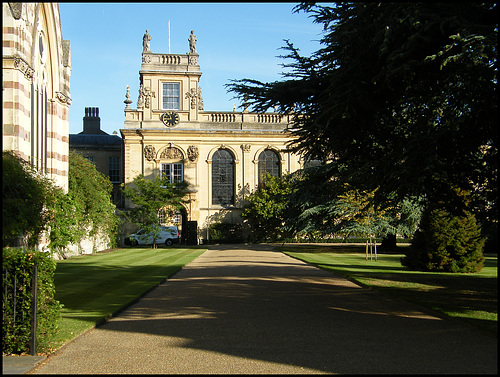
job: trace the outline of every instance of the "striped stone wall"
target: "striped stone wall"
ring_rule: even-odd
[[[2,53],[3,105],[2,113],[3,125],[3,150],[14,150],[40,172],[53,179],[55,183],[67,192],[68,186],[69,125],[71,57],[69,41],[63,40],[58,3],[2,3],[3,19],[2,31],[3,35]]]

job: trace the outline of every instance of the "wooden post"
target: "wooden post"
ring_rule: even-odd
[[[31,323],[31,331],[30,348],[30,352],[32,356],[36,356],[36,345],[37,323],[37,290],[38,286],[37,269],[37,265],[33,266],[32,287],[31,313],[32,314]]]
[[[373,259],[373,243],[371,235],[370,236],[370,261],[374,260]]]
[[[368,238],[366,241],[366,260],[368,260]]]

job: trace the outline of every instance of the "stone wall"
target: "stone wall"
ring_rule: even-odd
[[[70,41],[63,41],[58,3],[3,3],[3,54],[2,58],[3,104],[2,114],[3,132],[3,149],[14,151],[38,171],[53,179],[57,185],[67,191],[68,185],[69,123],[69,106],[71,102],[69,90],[69,83],[71,68]]]

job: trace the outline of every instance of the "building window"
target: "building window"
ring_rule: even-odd
[[[44,63],[45,64],[46,59],[46,55],[44,38],[43,33],[40,33],[39,36],[38,40],[39,48],[40,60],[43,66]]]
[[[181,163],[162,163],[161,166],[161,177],[166,180],[170,183],[175,183],[184,181],[183,180],[183,164]]]
[[[92,163],[94,163],[94,156],[86,156],[87,159]]]
[[[120,158],[115,156],[110,156],[108,162],[109,177],[111,182],[115,183],[119,183],[120,181]]]
[[[235,184],[234,175],[234,157],[230,151],[224,149],[220,149],[215,152],[212,158],[212,204],[225,205],[234,205],[234,188]]]
[[[165,110],[180,110],[180,83],[162,83],[162,108]]]
[[[268,173],[273,176],[278,177],[280,176],[280,160],[278,154],[272,150],[268,149],[259,154],[258,161],[258,171],[259,187],[262,187],[266,173]]]
[[[161,208],[158,212],[158,223],[161,225],[165,224],[165,219],[166,221],[165,216],[166,218],[165,214],[165,211],[162,209]]]
[[[173,220],[174,224],[178,225],[182,224],[182,215],[180,211],[176,211],[174,214],[174,216]]]
[[[173,223],[174,225],[178,225],[178,226],[182,224],[182,215],[180,211],[176,210],[173,215],[169,218],[167,218],[165,209],[161,208],[158,212],[158,223],[161,225],[166,225],[170,223]]]

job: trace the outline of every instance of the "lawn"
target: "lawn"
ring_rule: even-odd
[[[437,273],[410,271],[401,266],[400,258],[404,256],[404,247],[400,254],[378,254],[377,261],[366,259],[365,246],[337,245],[291,245],[285,245],[281,249],[285,254],[315,265],[323,269],[344,275],[353,280],[363,285],[377,289],[387,294],[421,305],[448,316],[462,320],[491,333],[497,334],[498,297],[497,282],[497,254],[485,255],[486,259],[484,268],[480,273],[472,274]]]
[[[193,248],[168,248],[160,247],[155,249],[145,248],[136,248],[119,249],[109,252],[80,256],[58,261],[55,275],[56,297],[64,306],[61,312],[61,319],[59,323],[59,331],[54,341],[53,348],[57,349],[80,334],[102,322],[133,302],[179,270],[185,265],[203,253],[207,249]]]

